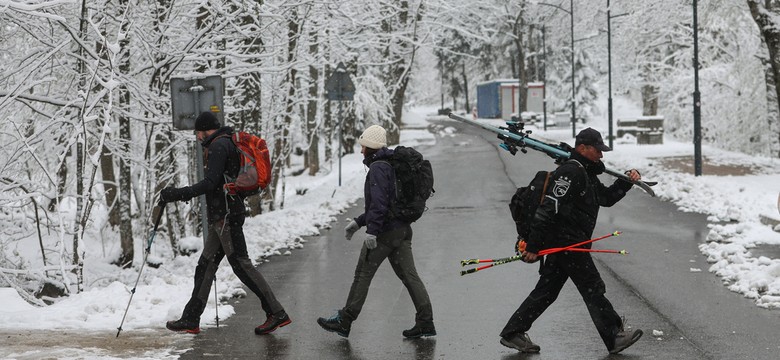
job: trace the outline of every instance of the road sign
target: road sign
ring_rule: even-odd
[[[326,81],[325,87],[327,100],[332,100],[341,101],[345,100],[350,101],[354,99],[355,87],[344,64],[340,61],[334,72]]]
[[[223,82],[221,76],[216,75],[199,78],[171,78],[170,84],[171,88],[173,127],[178,130],[194,130],[196,117],[202,112],[211,111],[219,119],[220,124],[224,124],[223,107]]]

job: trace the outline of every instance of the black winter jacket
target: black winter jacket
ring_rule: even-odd
[[[225,175],[234,178],[238,175],[240,167],[240,159],[237,147],[230,138],[233,133],[233,128],[225,126],[219,129],[210,136],[204,139],[201,144],[204,148],[204,179],[190,187],[189,196],[193,197],[205,194],[207,207],[208,223],[214,223],[222,219],[227,215],[234,216],[243,216],[246,211],[243,199],[238,196],[227,196],[222,188],[225,183]]]
[[[596,176],[604,172],[604,166],[602,162],[592,162],[573,150],[571,159],[577,160],[582,166],[573,161],[566,162],[553,171],[544,200],[537,209],[526,244],[527,251],[536,253],[544,249],[570,245],[590,239],[594,230],[600,206],[610,207],[623,198],[632,186],[630,182],[618,179],[611,186],[607,187]],[[586,247],[591,248],[589,243]]]
[[[374,235],[378,235],[405,225],[406,223],[396,219],[390,219],[388,216],[391,207],[396,195],[396,183],[395,172],[387,159],[393,155],[394,150],[384,147],[368,158],[364,159],[363,163],[369,167],[364,186],[365,208],[365,212],[354,220],[361,226],[367,226],[366,233]]]

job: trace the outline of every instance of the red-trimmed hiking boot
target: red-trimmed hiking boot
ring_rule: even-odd
[[[291,320],[289,316],[283,310],[280,314],[276,314],[268,316],[265,322],[255,328],[255,334],[259,335],[263,335],[268,334],[274,331],[279,328],[290,324]]]
[[[199,321],[194,320],[178,319],[180,320],[170,321],[166,322],[166,328],[172,331],[189,333],[192,334],[198,334],[200,331],[199,325]]]

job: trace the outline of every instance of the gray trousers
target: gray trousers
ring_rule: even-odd
[[[359,316],[367,296],[369,287],[374,276],[381,263],[388,258],[396,275],[403,283],[410,295],[416,310],[416,324],[424,326],[433,326],[432,306],[426,289],[417,273],[411,248],[412,232],[411,226],[407,225],[377,236],[377,248],[370,250],[363,245],[355,272],[354,279],[347,300],[346,304],[341,313],[345,319],[351,322]]]
[[[248,256],[247,249],[242,227],[244,222],[244,216],[229,217],[226,225],[223,220],[210,224],[209,233],[195,271],[194,286],[191,298],[184,310],[182,318],[186,319],[199,320],[207,302],[211,286],[214,281],[218,265],[226,255],[234,273],[244,285],[260,299],[262,308],[267,315],[275,314],[284,310],[275,297],[270,287],[262,275],[253,265]]]

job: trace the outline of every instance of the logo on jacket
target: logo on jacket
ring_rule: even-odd
[[[564,196],[567,192],[568,191],[570,186],[571,186],[571,181],[565,176],[555,180],[555,185],[552,191],[554,196],[559,198]]]

